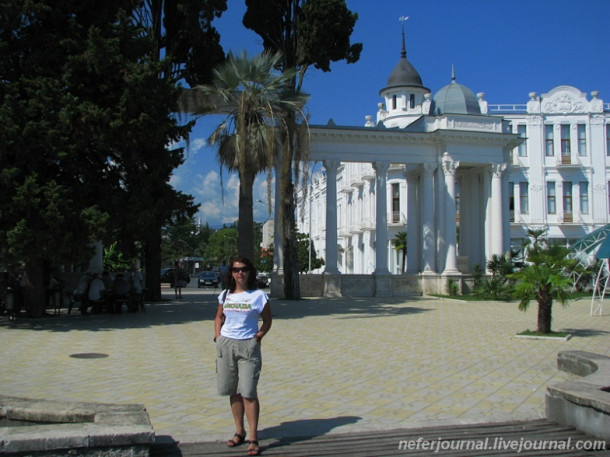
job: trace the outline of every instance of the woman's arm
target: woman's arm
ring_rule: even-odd
[[[262,320],[263,322],[259,330],[254,337],[259,343],[271,327],[272,323],[272,316],[271,307],[269,301],[265,305],[261,314]]]
[[[223,305],[219,305],[217,311],[214,322],[215,335],[214,340],[215,342],[220,335],[221,328],[223,323],[224,314],[223,316],[224,310]]]

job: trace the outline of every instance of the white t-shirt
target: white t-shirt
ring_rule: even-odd
[[[102,294],[105,290],[104,284],[102,280],[98,278],[94,278],[89,286],[88,295],[88,299],[94,301],[98,301],[102,299]]]
[[[225,318],[225,322],[221,329],[220,336],[236,339],[250,339],[254,337],[258,330],[258,318],[269,299],[265,292],[258,289],[237,293],[227,293],[226,300],[224,300],[224,291],[218,297],[219,304],[223,306]]]

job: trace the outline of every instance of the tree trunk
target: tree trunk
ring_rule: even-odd
[[[548,297],[544,297],[538,304],[538,327],[537,332],[545,334],[551,333],[552,309],[552,298]]]
[[[299,271],[298,246],[296,232],[294,213],[294,200],[291,198],[286,198],[284,204],[283,218],[284,264],[284,299],[297,300],[301,298],[300,294]]]
[[[160,301],[162,297],[161,290],[160,276],[161,262],[161,232],[160,228],[154,228],[149,234],[146,241],[143,243],[143,247],[145,258],[145,272],[146,300],[155,301]]]
[[[298,245],[296,236],[295,215],[294,186],[292,178],[293,149],[300,146],[295,144],[296,132],[296,126],[294,122],[294,112],[288,121],[288,125],[287,138],[282,149],[283,159],[281,166],[281,187],[282,209],[281,214],[282,220],[281,227],[282,231],[283,251],[284,295],[284,299],[297,300],[301,298],[300,292],[299,273]]]
[[[247,258],[254,262],[253,256],[254,254],[254,231],[253,208],[253,200],[252,191],[255,176],[250,173],[240,174],[239,204],[238,239],[238,254]]]
[[[25,265],[25,285],[22,291],[16,291],[23,299],[22,305],[25,309],[28,317],[43,317],[46,311],[46,288],[47,284],[44,283],[44,261],[41,259],[32,259]]]

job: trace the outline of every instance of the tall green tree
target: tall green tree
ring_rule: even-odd
[[[348,9],[344,0],[246,0],[247,9],[242,23],[262,37],[264,48],[272,52],[281,52],[282,58],[279,67],[281,71],[296,69],[297,73],[291,79],[291,86],[297,93],[301,91],[308,68],[312,66],[323,71],[330,71],[331,62],[344,60],[348,63],[355,63],[359,58],[362,47],[360,43],[350,44],[350,39],[357,16]],[[282,236],[280,241],[283,246],[284,290],[285,299],[300,299],[298,248],[295,221],[295,204],[293,176],[300,176],[299,164],[307,145],[302,123],[306,120],[296,112],[291,112],[287,119],[287,130],[282,145],[280,164],[280,176],[275,178],[281,180],[281,213],[275,216]]]
[[[566,247],[544,243],[538,243],[535,248],[529,250],[527,258],[527,265],[517,272],[508,275],[508,277],[517,281],[514,291],[514,296],[520,300],[519,309],[523,311],[527,310],[531,301],[535,300],[538,304],[537,331],[542,334],[551,334],[552,314],[552,307],[555,299],[563,305],[567,305],[572,285],[572,280],[569,275],[569,271],[574,267],[576,260],[569,258],[570,250]]]
[[[136,0],[137,8],[134,9],[133,16],[137,24],[145,29],[153,44],[150,55],[153,60],[159,61],[163,60],[169,64],[162,76],[175,82],[183,80],[190,86],[207,83],[211,80],[213,68],[226,57],[220,45],[220,36],[217,31],[212,25],[213,20],[221,16],[227,7],[227,0]]]
[[[184,91],[178,89],[183,82],[191,86],[210,82],[214,66],[225,59],[220,43],[220,36],[212,25],[213,20],[221,15],[226,9],[226,0],[138,0],[132,16],[151,41],[148,58],[152,62],[160,63],[156,76],[177,90],[166,104],[171,110],[164,115],[175,121],[173,113],[179,112],[176,105],[177,95]],[[147,220],[135,227],[128,225],[130,233],[140,233],[146,266],[146,288],[149,299],[157,300],[161,298],[159,275],[161,262],[161,228],[174,221],[191,217],[197,209],[192,198],[173,189],[169,184],[171,173],[183,160],[182,149],[167,147],[187,135],[193,123],[188,123],[170,131],[157,130],[156,135],[146,138],[152,131],[142,131],[144,144],[136,149],[139,153],[138,161],[134,163],[136,172],[132,174],[132,195],[134,202],[140,203]],[[150,102],[151,95],[140,98],[143,104]],[[145,229],[142,234],[139,229]]]
[[[201,225],[193,218],[179,218],[163,228],[162,235],[162,261],[178,259],[189,256],[203,257],[205,249],[212,231],[208,224]]]
[[[227,62],[214,71],[214,79],[211,85],[198,86],[198,90],[210,100],[218,100],[227,112],[226,117],[210,136],[209,142],[218,146],[218,157],[221,164],[231,171],[237,171],[239,178],[239,220],[238,224],[239,236],[238,244],[239,254],[254,259],[254,229],[252,189],[256,175],[265,169],[271,178],[273,162],[278,150],[278,133],[286,130],[285,113],[301,110],[307,98],[291,90],[289,83],[294,76],[295,70],[279,73],[274,70],[280,63],[281,55],[265,53],[250,58],[244,51],[239,57],[230,53]],[[205,109],[216,113],[220,108],[219,104]]]
[[[323,259],[319,257],[315,249],[312,244],[308,234],[297,233],[298,246],[299,268],[300,273],[305,273],[319,268],[325,265],[325,263]]]
[[[112,215],[105,203],[122,184],[119,159],[126,147],[122,142],[124,135],[116,135],[124,126],[120,118],[122,96],[146,81],[140,81],[147,42],[129,18],[130,2],[119,0],[105,2],[66,0],[35,0],[29,1],[10,0],[3,2],[0,20],[0,191],[0,252],[4,263],[24,262],[26,273],[25,303],[29,316],[41,316],[44,312],[45,273],[51,262],[74,263],[86,262],[91,255],[90,243],[104,238],[112,221]],[[135,118],[132,128],[142,127]]]
[[[220,264],[224,258],[229,263],[230,258],[238,254],[238,230],[234,227],[224,227],[216,231],[211,234],[204,252],[205,263]]]

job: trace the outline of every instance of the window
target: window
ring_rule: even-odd
[[[578,140],[578,152],[579,156],[585,156],[587,155],[586,148],[586,125],[584,124],[578,124],[577,128]]]
[[[555,182],[547,182],[547,212],[550,214],[556,214],[556,195]]]
[[[582,181],[579,183],[580,197],[580,210],[581,214],[589,214],[589,183],[586,181]]]
[[[515,191],[515,183],[513,182],[509,182],[509,210],[510,222],[514,222],[515,197],[514,193]]]
[[[521,214],[528,214],[528,196],[529,198],[528,191],[529,187],[528,182],[519,182],[519,194],[520,192],[519,201],[519,210]]]
[[[455,194],[456,216],[456,222],[459,223],[461,210],[460,204],[461,198],[461,181],[456,179],[455,184]]]
[[[415,94],[410,94],[409,106],[411,110],[412,109],[415,107]]]
[[[525,140],[524,142],[520,144],[518,148],[518,152],[520,157],[524,157],[527,156],[527,145]],[[518,125],[517,128],[517,132],[520,138],[526,138],[527,134],[526,125]]]
[[[572,204],[573,203],[572,198],[572,182],[565,181],[563,184],[563,206],[564,222],[572,222],[573,207]]]
[[[549,157],[554,155],[553,132],[553,125],[545,125],[545,154],[548,158]]]
[[[570,150],[570,125],[566,125],[564,124],[562,125],[561,126],[561,151],[562,155],[569,155],[571,151]]]
[[[400,192],[399,183],[392,183],[392,223],[396,223],[400,222]]]
[[[397,108],[397,96],[395,95],[393,95],[392,100],[392,110],[396,110]]]
[[[560,126],[561,138],[560,148],[561,150],[561,164],[571,164],[571,146],[570,129],[570,125],[564,125],[566,124]]]

